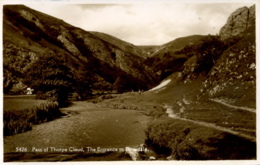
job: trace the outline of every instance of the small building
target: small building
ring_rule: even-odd
[[[27,95],[32,95],[34,90],[35,89],[31,89],[29,86],[27,89]]]

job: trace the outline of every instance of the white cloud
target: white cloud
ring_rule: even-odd
[[[117,4],[119,5],[109,4],[97,4],[87,5],[89,4],[79,5],[70,4],[64,5],[27,4],[27,6],[37,10],[61,19],[68,23],[88,31],[97,31],[109,34],[131,43],[138,45],[159,45],[170,41],[176,38],[196,34],[206,35],[209,34],[217,34],[222,26],[226,23],[228,16],[239,7],[250,6],[253,4],[230,3],[222,4],[202,4],[198,3],[194,4],[172,3],[169,1],[166,3],[159,3],[157,0],[155,4],[151,2],[147,3]]]

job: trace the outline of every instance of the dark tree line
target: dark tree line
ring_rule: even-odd
[[[46,99],[58,102],[61,107],[65,105],[65,103],[68,99],[70,93],[74,92],[78,92],[79,96],[85,96],[90,94],[90,81],[87,76],[79,75],[75,74],[74,72],[65,62],[60,56],[56,56],[52,54],[47,54],[44,56],[40,56],[38,60],[27,70],[26,75],[23,82],[32,88],[35,89],[37,98],[42,99]]]

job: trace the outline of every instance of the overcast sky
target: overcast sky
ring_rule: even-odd
[[[193,3],[162,2],[156,1],[158,2],[118,4],[80,4],[82,5],[74,4],[42,4],[38,3],[34,4],[24,4],[29,7],[61,19],[70,24],[81,28],[88,31],[96,31],[106,33],[136,45],[161,45],[180,37],[196,34],[206,35],[209,34],[217,34],[222,26],[226,23],[229,15],[237,9],[244,6],[251,6],[254,4],[242,3]]]

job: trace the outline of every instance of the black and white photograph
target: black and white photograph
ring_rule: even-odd
[[[77,0],[73,2],[60,0],[12,1],[4,0],[0,3],[2,8],[1,15],[1,87],[2,107],[1,155],[3,163],[34,162],[66,162],[70,163],[91,162],[128,162],[137,161],[146,163],[150,161],[179,163],[184,161],[195,162],[216,161],[220,164],[229,161],[236,164],[241,161],[245,164],[258,164],[257,129],[257,56],[259,52],[259,0],[215,1],[186,1],[170,0],[112,1]]]

